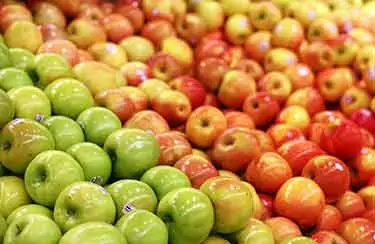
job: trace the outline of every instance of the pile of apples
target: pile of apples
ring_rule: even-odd
[[[7,244],[319,244],[375,244],[375,1],[355,0],[123,0],[113,1],[91,0],[1,0],[0,8],[0,243]]]

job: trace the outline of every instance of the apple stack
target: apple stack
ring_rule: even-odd
[[[0,244],[310,244],[375,244],[375,0],[276,0],[263,1],[237,0],[28,0],[0,0]]]

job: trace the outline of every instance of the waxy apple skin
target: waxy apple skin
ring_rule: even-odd
[[[273,235],[276,242],[276,243],[280,243],[282,240],[297,237],[302,235],[301,231],[298,225],[289,219],[282,217],[274,217],[265,220],[264,223],[269,226],[272,230]]]
[[[171,165],[175,164],[178,160],[187,155],[192,153],[192,148],[190,144],[186,138],[178,133],[174,131],[169,132],[161,133],[155,136],[157,140],[160,147],[160,153],[159,164],[166,165]]]
[[[27,119],[14,119],[2,128],[0,135],[0,160],[4,166],[13,172],[20,174],[24,173],[31,160],[41,152],[54,149],[55,145],[54,138],[47,128],[35,121]]]
[[[362,218],[353,218],[344,222],[343,222],[338,231],[338,234],[342,236],[348,243],[353,244],[370,244],[374,243],[375,239],[375,224],[366,219]]]
[[[140,129],[153,134],[157,134],[167,132],[171,129],[170,128],[166,120],[160,115],[154,111],[150,110],[145,110],[136,113],[125,123],[124,127],[127,128],[135,128]]]
[[[250,218],[247,224],[243,229],[236,233],[234,235],[235,240],[240,244],[257,243],[268,244],[272,244],[276,243],[273,237],[272,231],[267,225],[260,221],[254,218]]]
[[[157,214],[162,220],[168,222],[169,242],[183,244],[198,244],[204,241],[208,236],[214,225],[214,210],[210,199],[201,191],[191,188],[180,188],[170,192],[162,198],[158,205]]]
[[[0,88],[6,91],[8,91],[12,89],[13,88],[17,88],[25,86],[33,86],[33,82],[26,72],[20,69],[12,67],[8,67],[10,68],[5,68],[1,70],[0,71]]]
[[[0,116],[0,128],[1,128],[5,125],[12,120],[15,114],[15,107],[12,101],[8,95],[2,90],[0,90],[0,109],[2,112]]]
[[[53,212],[49,209],[48,208],[41,205],[35,204],[26,204],[28,205],[24,205],[17,208],[7,217],[6,222],[9,224],[13,222],[15,220],[25,215],[34,214],[42,215],[47,217],[51,219],[53,219]]]

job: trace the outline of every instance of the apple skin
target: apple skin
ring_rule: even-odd
[[[234,235],[235,240],[240,244],[257,243],[272,244],[276,243],[273,237],[272,231],[267,225],[260,221],[254,218],[250,218],[247,224],[243,229],[236,233]]]
[[[155,137],[152,135],[140,129],[122,128],[111,133],[104,142],[104,150],[108,153],[112,160],[113,166],[113,174],[115,178],[138,179],[149,169],[157,165],[160,157],[160,147]]]
[[[374,196],[375,190],[375,186],[367,186],[363,188],[358,192],[358,194],[361,198],[362,197],[363,200],[367,209],[374,209],[375,207],[375,194]]]
[[[54,114],[69,117],[76,120],[80,113],[89,108],[94,106],[94,100],[90,92],[86,86],[79,81],[74,79],[58,79],[48,85],[44,91],[50,100],[52,106],[52,110]]]
[[[15,114],[15,106],[12,100],[11,99],[5,91],[1,90],[0,91],[0,108],[2,112],[0,118],[0,128],[4,127],[6,124],[12,120]]]
[[[253,185],[256,189],[262,192],[269,193],[273,193],[277,192],[281,185],[291,178],[293,177],[293,172],[287,161],[278,154],[274,152],[267,152],[262,154],[259,158],[251,162],[248,166],[246,172],[246,177],[247,181]]]
[[[149,40],[143,37],[133,35],[135,36],[130,36],[122,40],[122,41],[118,44],[124,48],[127,54],[129,62],[130,61],[136,61],[145,63],[155,52],[155,48],[152,42]]]
[[[118,117],[113,112],[108,109],[100,107],[93,107],[85,110],[79,115],[76,121],[81,127],[84,132],[87,141],[94,143],[100,146],[104,145],[106,138],[113,132],[121,128],[122,124]]]
[[[63,235],[59,242],[61,244],[69,244],[76,243],[87,244],[94,243],[99,241],[104,240],[109,244],[127,244],[125,239],[117,228],[109,224],[102,222],[90,222],[81,224],[71,229]]]
[[[362,181],[368,182],[375,174],[374,164],[372,160],[372,159],[375,155],[375,150],[370,147],[363,147],[361,150],[360,154],[353,161],[353,166],[358,173],[359,177]]]
[[[142,244],[153,243],[168,244],[168,231],[166,226],[164,222],[158,217],[152,213],[148,211],[140,209],[136,209],[129,212],[119,219],[116,226],[121,233],[125,238],[129,244]]]
[[[225,113],[225,115],[227,122],[227,128],[240,128],[255,129],[255,125],[251,117],[245,113],[243,112],[235,111],[231,111],[227,113]]]
[[[282,244],[318,244],[315,241],[310,238],[306,237],[296,237],[292,238],[286,239],[279,243]]]
[[[313,180],[320,186],[324,193],[326,198],[326,202],[333,202],[340,198],[350,187],[350,173],[349,169],[344,162],[332,156],[323,155],[311,158],[308,162],[304,167],[302,171],[302,176]]]
[[[73,159],[70,155],[64,152],[55,150],[49,150],[41,153],[33,159],[27,168],[25,174],[25,181],[26,189],[31,198],[37,203],[47,207],[53,207],[58,196],[63,189],[69,185],[75,182],[84,180],[84,173],[78,162]]]
[[[94,61],[94,59],[91,54],[87,51],[82,49],[78,49],[77,53],[78,55],[78,63],[81,63],[89,61]]]
[[[23,20],[32,22],[32,17],[31,13],[28,8],[19,4],[11,4],[7,5],[1,6],[0,13],[0,28],[3,34],[6,30],[13,22]]]
[[[247,37],[252,34],[252,26],[248,17],[244,14],[235,14],[228,17],[224,25],[224,29],[227,39],[231,44],[236,45],[241,45],[245,42]]]
[[[4,43],[0,42],[0,55],[1,59],[0,66],[2,68],[10,67],[12,65],[10,57],[9,49]]]
[[[173,79],[177,77],[181,76],[185,74],[187,70],[185,66],[178,60],[173,56],[167,53],[162,52],[158,52],[154,54],[147,60],[147,64],[150,68],[152,72],[152,76],[157,79],[164,80],[162,81],[168,82]]]
[[[225,19],[223,6],[218,2],[205,1],[201,1],[197,4],[196,9],[196,13],[203,19],[206,24],[206,27],[208,31],[214,31],[219,29],[224,26]]]
[[[270,30],[271,30],[281,21],[282,17],[281,9],[278,8],[274,3],[270,2],[265,2],[267,3],[262,2],[258,2],[253,4],[250,8],[250,16],[251,23],[256,29],[265,31]]]
[[[2,128],[0,135],[0,160],[5,167],[16,174],[20,174],[24,173],[27,167],[34,157],[40,153],[47,150],[51,150],[55,148],[54,138],[47,128],[35,121],[27,119],[14,119]]]
[[[166,165],[174,165],[177,161],[183,157],[192,153],[192,148],[189,142],[183,136],[176,132],[172,131],[168,132],[162,133],[156,135],[156,138],[160,147],[160,153],[159,164]]]
[[[373,63],[375,60],[373,56],[375,49],[373,45],[365,45],[359,49],[355,59],[354,62],[355,69],[361,72],[365,71],[369,66],[369,64]]]
[[[86,49],[93,44],[99,42],[105,42],[107,38],[103,27],[98,23],[89,19],[83,18],[78,18],[69,23],[67,27],[68,39],[74,43],[75,43],[78,48]]]
[[[195,53],[195,57],[197,62],[210,58],[214,58],[223,59],[229,53],[230,47],[228,43],[223,40],[223,38],[214,39],[206,40],[203,39],[197,46],[194,51]]]
[[[66,28],[66,19],[63,12],[55,5],[51,3],[47,2],[39,2],[34,5],[32,9],[33,19],[34,22],[39,25],[46,24],[53,24],[62,29]]]
[[[8,227],[8,225],[4,217],[0,215],[0,239],[3,240],[4,238],[5,233]]]
[[[319,18],[312,21],[307,30],[307,40],[311,42],[318,41],[327,41],[331,39],[337,38],[339,34],[339,31],[337,26],[334,20],[327,19],[321,18],[322,19]]]
[[[154,79],[148,79],[141,83],[138,87],[145,93],[148,98],[150,105],[152,104],[152,101],[164,91],[166,90],[170,90],[170,88],[168,84],[162,80],[153,78]]]
[[[309,126],[311,121],[311,118],[309,114],[305,108],[301,106],[297,105],[292,105],[290,106],[284,107],[280,112],[276,120],[279,123],[284,123],[295,127],[300,129],[301,130],[305,133]]]
[[[301,231],[297,224],[292,221],[289,219],[282,217],[275,217],[264,220],[266,221],[263,222],[271,228],[271,229],[276,243],[279,243],[286,239],[298,237],[302,235]]]
[[[281,104],[286,100],[291,93],[292,91],[292,84],[289,78],[284,73],[277,71],[272,71],[274,72],[269,72],[263,76],[261,80],[257,83],[261,91],[269,92],[277,101]]]
[[[294,90],[299,89],[310,87],[314,86],[315,82],[315,75],[311,69],[310,67],[305,64],[301,63],[297,63],[297,64],[291,66],[287,68],[284,72],[288,77],[291,80],[292,84]]]
[[[288,49],[284,48],[272,48],[266,55],[264,59],[264,68],[266,72],[278,71],[281,72],[285,71],[289,66],[294,65],[298,63],[298,58],[296,54],[292,51]]]
[[[41,33],[37,26],[33,23],[29,21],[25,20],[18,20],[11,24],[6,30],[4,34],[4,38],[5,42],[9,48],[23,48],[35,53],[42,44],[43,40]]]
[[[126,95],[127,95],[132,102],[134,106],[134,113],[142,111],[147,109],[148,107],[148,98],[146,94],[139,88],[138,87],[126,86],[122,86],[124,87],[120,87],[121,91]]]
[[[100,21],[103,26],[103,27],[106,32],[108,39],[113,42],[116,43],[120,42],[123,39],[132,35],[133,35],[134,31],[132,24],[129,19],[122,15],[118,13],[113,13],[108,15],[107,15],[103,18]]]
[[[206,23],[205,23],[203,18],[201,17],[196,13],[187,13],[185,16],[181,17],[176,20],[176,27],[175,27],[177,32],[181,37],[189,42],[192,46],[196,46],[205,35],[207,32],[207,28]]]
[[[346,193],[342,195],[340,199],[336,202],[336,206],[340,211],[344,220],[346,220],[357,217],[361,216],[365,211],[366,209],[365,204],[362,198],[358,194],[351,191],[347,191]]]
[[[183,93],[189,98],[192,108],[193,109],[197,108],[203,104],[207,94],[203,85],[197,80],[192,77],[188,76],[181,76],[174,79],[169,82],[168,83],[171,88],[171,89],[179,91]]]
[[[55,53],[59,54],[67,59],[71,65],[72,66],[73,66],[78,63],[79,60],[78,55],[78,50],[76,46],[71,42],[67,40],[49,40],[41,45],[38,50],[38,53]]]
[[[318,221],[316,228],[317,231],[336,231],[339,227],[342,222],[343,218],[341,213],[338,208],[332,205],[327,204],[324,208]]]
[[[141,8],[140,7],[138,2],[137,5],[127,4],[119,4],[116,12],[122,15],[128,19],[130,21],[133,28],[135,32],[140,32],[145,22],[145,15]]]
[[[197,244],[203,242],[208,236],[214,225],[214,211],[213,206],[209,198],[202,192],[193,188],[180,188],[172,191],[163,197],[159,203],[157,210],[157,215],[164,221],[168,221],[169,242],[183,244]]]
[[[219,88],[224,75],[229,69],[229,67],[225,60],[218,58],[209,57],[199,61],[198,65],[196,69],[197,75],[198,80],[205,86],[208,91],[214,92],[218,90]]]
[[[298,50],[299,47],[304,40],[304,33],[303,26],[296,19],[288,18],[284,18],[279,21],[274,27],[272,31],[271,41],[272,45],[272,46],[277,47],[288,48],[292,50]]]
[[[267,125],[276,117],[280,110],[280,106],[277,100],[268,92],[258,92],[248,96],[245,100],[243,104],[243,111],[251,117],[257,127],[262,127]]]
[[[146,37],[149,40],[153,42],[153,43],[156,47],[160,47],[160,46],[165,39],[171,36],[175,36],[175,31],[171,22],[161,19],[156,19],[158,20],[153,20],[146,23],[143,27],[141,32],[142,36]]]
[[[35,57],[33,53],[27,50],[20,48],[10,48],[9,51],[9,56],[14,68],[15,68],[31,73],[34,68],[34,59]]]
[[[341,112],[337,110],[329,111],[331,110],[327,110],[318,113],[313,116],[313,122],[315,122],[327,124],[333,122],[337,120],[339,121],[345,119],[345,115]]]
[[[338,234],[342,236],[348,243],[353,244],[367,244],[374,243],[375,239],[375,225],[368,220],[363,218],[353,218],[351,219],[346,221],[342,223],[339,230],[338,229]]]
[[[263,207],[263,212],[261,217],[260,220],[266,220],[270,218],[274,217],[273,204],[273,199],[270,195],[262,194],[258,194],[258,195]]]
[[[150,68],[147,64],[140,62],[132,61],[134,62],[129,62],[123,65],[120,70],[121,74],[124,76],[124,80],[128,85],[133,86],[137,86],[143,82],[151,78],[152,74],[152,72]]]
[[[284,159],[288,161],[289,164],[292,169],[295,176],[300,174],[305,166],[311,158],[318,156],[326,154],[318,145],[313,142],[309,141],[299,140],[294,140],[286,143],[279,147],[277,151]]]
[[[317,222],[320,215],[324,208],[325,204],[325,197],[323,192],[317,184],[313,181],[309,179],[301,177],[293,177],[284,183],[279,190],[276,195],[274,205],[276,212],[281,216],[286,217],[294,221],[302,227],[310,227],[314,226]],[[306,189],[302,191],[300,189]]]
[[[12,212],[7,218],[6,220],[7,224],[11,224],[14,221],[25,215],[35,214],[42,215],[51,219],[53,219],[53,212],[49,209],[48,208],[41,205],[33,204],[28,204],[19,207]]]
[[[364,108],[353,112],[350,116],[350,120],[351,120],[361,127],[367,130],[371,133],[374,133],[375,131],[375,114],[369,109]]]
[[[153,134],[157,134],[167,132],[170,130],[169,126],[166,120],[160,115],[154,111],[152,110],[146,110],[135,113],[125,124],[124,127],[127,128],[137,128]]]
[[[9,68],[5,68],[0,71],[0,88],[5,91],[8,91],[12,89],[21,87],[26,86],[33,86],[33,82],[30,78],[27,73],[22,70],[15,68],[11,67]]]
[[[33,244],[39,243],[42,239],[44,243],[49,244],[57,243],[60,239],[62,235],[61,231],[56,223],[48,217],[41,215],[33,214],[22,216],[14,220],[9,226],[5,234],[4,239],[4,244],[17,243],[28,243]],[[24,228],[20,228],[21,225]],[[42,225],[45,228],[41,228]]]
[[[46,42],[52,40],[66,40],[68,39],[68,35],[65,29],[62,29],[53,24],[43,24],[39,26],[38,27],[42,35],[43,41]]]
[[[163,198],[166,194],[175,189],[186,187],[192,187],[189,178],[182,172],[176,168],[170,166],[162,165],[161,166],[157,166],[146,171],[143,175],[140,180],[145,183],[149,185],[154,191],[156,193],[159,200]]]
[[[24,180],[18,177],[14,176],[2,176],[0,179],[0,190],[1,194],[0,203],[1,208],[0,213],[3,218],[7,218],[14,210],[21,206],[31,203],[31,200],[28,195],[25,186]]]
[[[115,182],[110,185],[106,186],[106,190],[110,193],[115,203],[117,211],[117,218],[119,218],[126,214],[126,208],[127,204],[131,204],[134,208],[138,209],[142,209],[146,210],[150,212],[155,212],[158,202],[157,196],[156,195],[150,186],[143,182],[135,180],[120,180]]]
[[[332,68],[334,64],[334,52],[332,48],[327,44],[324,42],[314,42],[310,43],[302,43],[299,51],[302,62],[309,66],[313,71],[320,71],[325,69]]]
[[[257,139],[259,143],[261,152],[263,153],[268,152],[272,152],[276,151],[275,146],[272,140],[272,139],[268,134],[261,130],[257,130],[253,129],[255,130],[250,130],[249,132],[254,135]]]
[[[246,40],[244,44],[244,49],[247,56],[252,59],[258,62],[262,62],[263,61],[265,57],[267,52],[272,48],[271,41],[271,33],[268,31],[258,31],[249,36]]]
[[[307,87],[305,88],[297,89],[288,97],[286,102],[286,106],[300,106],[306,109],[310,116],[312,116],[316,114],[325,110],[326,108],[323,97],[322,96],[317,89],[311,87]]]
[[[267,134],[271,137],[274,143],[276,148],[278,148],[281,146],[285,143],[294,140],[305,140],[305,138],[304,133],[300,129],[290,125],[280,123],[282,124],[276,124],[272,126],[267,130]]]
[[[348,244],[348,242],[341,237],[341,236],[336,233],[332,231],[318,231],[311,236],[311,238],[319,244],[330,244],[334,243],[339,244]]]
[[[342,111],[345,115],[349,116],[354,112],[360,109],[366,108],[370,106],[371,98],[372,98],[368,92],[364,89],[356,87],[352,87],[348,89],[347,89],[343,95],[340,100],[340,106]]]
[[[229,244],[231,243],[221,237],[217,236],[210,236],[203,242],[201,243],[204,244]]]
[[[353,61],[359,48],[359,46],[357,42],[350,36],[346,34],[341,34],[335,38],[326,41],[327,44],[331,46],[334,52],[334,64],[338,66],[341,66],[350,65]],[[344,48],[345,52],[341,52],[342,48]]]
[[[78,225],[89,222],[98,221],[111,224],[115,221],[116,213],[116,206],[108,191],[101,186],[90,182],[76,182],[67,187],[59,194],[54,207],[54,219],[64,233],[65,232]]]
[[[97,42],[99,43],[95,43],[88,48],[89,53],[93,56],[94,59],[105,64],[106,64],[115,69],[121,68],[126,62],[127,64],[127,56],[125,50],[120,46],[114,43],[110,42]]]
[[[248,188],[250,192],[252,197],[253,209],[253,213],[252,218],[260,220],[265,212],[263,204],[256,190],[252,185],[245,181],[239,181],[243,184]]]

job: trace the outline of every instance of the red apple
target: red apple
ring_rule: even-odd
[[[265,74],[258,84],[261,91],[265,91],[270,93],[274,98],[278,100],[279,103],[283,103],[285,101],[292,91],[292,84],[290,80],[286,75],[281,72],[275,71],[273,71]]]
[[[70,41],[66,40],[49,40],[41,45],[37,53],[55,53],[59,54],[67,59],[67,60],[73,66],[79,62],[78,50],[75,44]]]
[[[124,39],[125,38],[130,36],[133,35],[134,31],[132,24],[128,19],[120,14],[114,13],[112,14],[106,15],[102,20],[101,18],[101,23],[103,27],[106,32],[108,39],[113,42],[117,43]]]
[[[341,34],[335,38],[327,40],[326,43],[331,46],[334,52],[334,64],[338,66],[345,66],[350,65],[353,61],[359,49],[359,46],[357,42],[350,36],[346,34]]]
[[[225,115],[227,122],[227,127],[230,128],[240,128],[255,129],[255,125],[253,121],[250,116],[245,113],[237,111],[231,111],[227,113],[225,113]]]
[[[327,125],[326,123],[315,122],[315,123],[310,124],[307,130],[307,135],[309,140],[317,144],[318,145],[320,144],[321,134],[322,134],[324,130]]]
[[[144,24],[145,20],[145,17],[143,12],[139,7],[130,5],[121,5],[118,9],[117,7],[116,12],[122,15],[128,19],[131,23],[134,30],[134,32],[139,32],[142,28]]]
[[[342,222],[342,215],[340,211],[334,206],[326,204],[319,218],[316,228],[317,231],[336,231],[339,227]]]
[[[367,209],[375,209],[375,186],[367,186],[363,188],[358,192],[358,194],[363,200]]]
[[[290,141],[295,140],[305,140],[305,138],[304,134],[300,129],[290,125],[286,124],[276,124],[272,126],[267,130],[267,133],[272,139],[276,147],[277,148],[278,148],[283,144]]]
[[[367,67],[362,71],[362,77],[366,85],[366,89],[372,94],[375,94],[375,70],[374,65],[375,67],[375,61],[374,61]]]
[[[250,58],[255,60],[259,62],[262,62],[268,52],[272,48],[271,41],[271,33],[267,31],[258,31],[260,32],[256,32],[248,37],[244,44],[244,47],[246,55]]]
[[[362,218],[353,218],[342,223],[338,232],[349,244],[371,244],[375,243],[375,224],[366,219]]]
[[[147,95],[140,89],[141,88],[128,86],[127,86],[120,87],[120,88],[124,94],[125,93],[133,103],[134,104],[135,112],[139,112],[143,110],[146,110],[148,106],[148,99]]]
[[[318,90],[312,87],[307,87],[305,88],[297,89],[288,97],[286,102],[286,106],[292,106],[297,105],[302,107],[306,109],[310,116],[312,116],[316,114],[325,110],[326,108],[323,97],[321,95]]]
[[[313,122],[324,123],[330,123],[338,120],[342,120],[345,119],[345,115],[342,112],[338,111],[330,111],[326,110],[318,113],[313,116]]]
[[[212,93],[207,93],[204,101],[203,105],[207,105],[212,106],[217,108],[221,107],[221,105],[218,100],[217,96],[216,96]]]
[[[341,109],[345,115],[349,116],[354,112],[360,109],[364,109],[369,107],[370,106],[371,98],[372,98],[368,92],[364,89],[357,87],[352,87],[348,89],[347,89],[343,95],[340,100],[340,105]]]
[[[153,77],[167,82],[177,77],[184,75],[185,71],[185,69],[183,65],[174,57],[166,53],[160,52],[153,55],[148,59],[147,63],[151,70],[152,74]]]
[[[264,75],[264,71],[262,66],[257,62],[255,60],[249,59],[240,59],[233,67],[233,69],[242,71],[250,75],[255,81],[259,81]]]
[[[297,105],[291,105],[293,106],[284,107],[280,112],[277,118],[277,122],[280,123],[284,123],[295,127],[300,129],[304,132],[306,132],[310,124],[311,120],[310,116],[305,108]]]
[[[214,92],[218,90],[221,84],[223,78],[226,73],[229,69],[229,67],[225,60],[217,58],[206,58],[198,63],[198,66],[196,67],[197,77],[200,82],[210,91]]]
[[[124,127],[129,128],[135,128],[144,130],[154,134],[157,134],[167,132],[170,130],[169,126],[165,119],[162,116],[155,112],[151,110],[145,110],[136,113],[125,123]]]
[[[125,64],[121,67],[120,71],[123,75],[124,79],[128,85],[135,86],[137,86],[143,82],[151,78],[152,74],[150,67],[146,64],[140,62],[132,61],[134,62],[129,62]]]
[[[92,21],[99,23],[101,22],[99,21],[105,17],[105,15],[101,8],[97,4],[87,3],[82,3],[80,6],[80,7],[77,14],[77,18],[85,18]]]
[[[283,240],[297,237],[302,236],[302,233],[298,225],[291,220],[287,218],[283,217],[273,217],[268,219],[267,218],[264,222],[264,223],[271,228],[274,239],[276,243],[281,243]]]
[[[192,77],[188,76],[181,76],[174,79],[169,82],[169,87],[170,85],[171,89],[179,91],[185,94],[189,99],[191,103],[193,109],[194,109],[202,105],[204,102],[207,94],[203,85],[197,80]]]
[[[366,210],[364,202],[361,197],[357,194],[353,192],[349,191],[348,191],[343,195],[342,195],[340,199],[336,202],[336,206],[340,211],[344,220],[345,220],[361,216],[365,211]]]
[[[275,152],[275,146],[273,142],[271,137],[268,134],[261,130],[257,130],[253,129],[254,130],[250,130],[250,133],[254,135],[257,139],[259,143],[261,152],[263,153],[268,152]]]
[[[314,42],[310,43],[307,43],[301,44],[300,51],[299,51],[302,62],[307,65],[314,71],[320,71],[329,68],[333,67],[334,63],[334,52],[332,48],[327,44],[323,42]]]
[[[195,57],[197,62],[201,61],[208,58],[223,58],[226,56],[229,51],[229,44],[222,40],[218,40],[214,39],[214,40],[203,41],[196,47],[195,52]]]
[[[349,244],[348,242],[335,232],[331,231],[318,231],[311,236],[311,238],[319,244]]]
[[[192,153],[192,149],[190,143],[182,136],[181,136],[179,132],[169,131],[171,132],[167,132],[161,133],[156,135],[156,138],[160,146],[160,153],[159,164],[166,165],[174,165],[177,161],[185,156],[190,154]]]
[[[298,50],[299,46],[300,46],[304,39],[304,31],[303,27],[300,22],[299,23],[296,19],[288,18],[284,18],[276,24],[272,31],[271,42],[274,47],[278,47],[287,48],[294,50]]]
[[[286,70],[289,66],[294,65],[298,63],[298,58],[296,54],[292,51],[288,49],[284,48],[274,48],[269,51],[266,55],[264,61],[264,65],[265,71],[269,72],[274,71],[278,71],[282,72]]]
[[[367,182],[368,181],[374,176],[375,176],[375,163],[373,159],[374,159],[375,155],[375,151],[373,148],[365,147],[364,147],[354,161],[353,165],[358,173],[359,178],[363,181]]]
[[[301,63],[297,63],[297,64],[289,66],[284,72],[288,77],[290,80],[292,84],[293,89],[299,89],[308,87],[312,87],[314,86],[315,78],[314,74],[310,67],[305,64]]]
[[[78,49],[77,51],[78,59],[78,63],[80,63],[90,61],[94,61],[94,59],[91,54],[87,51],[86,50]]]
[[[153,42],[155,46],[159,47],[165,39],[171,36],[175,36],[175,31],[172,24],[168,21],[164,20],[160,19],[162,20],[153,20],[146,23],[143,27],[141,32],[142,36],[146,37],[148,39]]]
[[[191,45],[195,45],[199,43],[199,42],[203,37],[206,33],[207,29],[206,24],[204,21],[204,19],[197,14],[195,13],[188,13],[182,17],[177,19],[176,21],[176,25],[175,27],[178,34],[184,39],[188,41]]]
[[[8,5],[0,6],[0,29],[3,34],[7,28],[15,21],[24,20],[32,22],[32,16],[30,11],[24,6],[17,4],[12,4]]]
[[[78,13],[81,2],[81,0],[48,0],[48,1],[53,3],[54,4],[60,9],[65,13],[63,14],[70,16],[74,16]]]
[[[261,219],[264,220],[268,219],[274,216],[273,203],[273,199],[270,195],[262,194],[258,194],[259,198],[261,201],[264,209],[263,214]]]
[[[361,135],[362,135],[363,147],[369,147],[371,148],[375,146],[375,139],[374,135],[369,132],[368,130],[361,128],[360,127]]]
[[[366,210],[362,216],[364,218],[369,220],[373,223],[375,224],[375,209],[368,209],[370,210]]]
[[[272,2],[270,1],[268,2],[258,2],[253,4],[249,12],[251,23],[256,29],[261,30],[271,30],[281,21],[282,17],[282,13],[280,8]]]
[[[369,109],[363,108],[365,109],[360,109],[351,113],[350,118],[355,123],[362,128],[366,129],[367,130],[371,133],[374,133],[375,131],[375,114]]]

